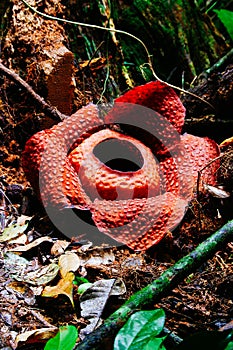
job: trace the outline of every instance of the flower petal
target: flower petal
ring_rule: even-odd
[[[198,172],[207,166],[202,172],[202,180],[206,183],[210,185],[216,185],[216,173],[220,165],[219,161],[217,160],[211,163],[210,162],[219,156],[220,152],[219,147],[215,141],[206,137],[199,137],[189,134],[185,133],[181,138],[183,144],[186,152],[186,157],[191,165],[190,169],[192,173],[195,183],[198,176]]]
[[[28,179],[34,187],[38,188],[38,178],[39,180],[40,194],[44,205],[53,205],[57,207],[63,207],[73,203],[65,197],[68,190],[70,198],[74,198],[76,195],[69,193],[73,187],[73,192],[77,194],[79,190],[74,188],[75,181],[72,171],[66,163],[67,154],[77,140],[80,142],[89,135],[90,130],[104,124],[99,117],[99,111],[97,106],[90,104],[75,113],[60,123],[48,130],[40,132],[31,137],[27,142],[23,154],[23,168]],[[66,187],[70,189],[63,188],[64,183]],[[65,170],[65,179],[63,178]]]
[[[168,192],[159,196],[149,198],[114,201],[102,201],[97,199],[95,200],[91,209],[93,220],[100,231],[136,250],[145,250],[157,243],[162,239],[169,230],[173,229],[179,224],[183,217],[186,209],[187,202],[171,193]]]
[[[175,91],[171,88],[165,84],[158,81],[154,81],[141,86],[136,87],[126,93],[115,100],[116,103],[129,103],[141,105],[157,112],[167,119],[176,129],[180,134],[184,123],[185,113],[185,108],[182,103]]]

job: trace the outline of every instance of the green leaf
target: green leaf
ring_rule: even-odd
[[[93,285],[94,284],[87,282],[89,283],[84,283],[80,285],[79,284],[78,291],[77,290],[78,294],[82,295],[87,289]]]
[[[80,285],[84,283],[89,283],[89,282],[86,278],[82,277],[76,276],[74,281],[73,284],[75,284],[79,286]]]
[[[114,344],[114,350],[133,350],[144,349],[147,345],[150,346],[148,350],[151,348],[150,343],[156,336],[160,334],[164,326],[165,320],[165,313],[161,308],[156,310],[148,311],[139,311],[132,315],[126,323],[121,329],[118,333],[115,339]],[[162,342],[158,341],[159,342],[154,341],[153,350],[162,349],[160,346]]]
[[[166,338],[166,336],[164,337],[158,338],[154,338],[149,341],[143,349],[144,350],[153,350],[157,349],[162,350],[166,350],[166,349],[163,344],[163,343]]]
[[[225,339],[225,343],[228,343],[224,345],[227,346],[223,349],[225,350],[233,350],[233,329],[231,329],[230,332]]]
[[[218,10],[214,10],[214,11],[225,27],[232,40],[233,40],[233,12],[228,10],[222,9]]]
[[[78,333],[76,327],[72,325],[70,325],[66,326],[60,327],[58,332],[55,337],[51,338],[46,344],[44,350],[72,350],[76,342],[78,335]]]
[[[227,346],[224,350],[233,350],[233,341],[229,342]]]

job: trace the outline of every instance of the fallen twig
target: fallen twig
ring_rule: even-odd
[[[0,72],[8,78],[13,81],[29,93],[34,100],[45,113],[54,120],[57,121],[61,121],[68,117],[64,114],[60,112],[54,107],[50,105],[39,95],[34,91],[30,85],[21,78],[18,74],[11,70],[6,67],[0,62]]]
[[[48,322],[40,312],[33,309],[29,309],[29,313],[30,313],[37,319],[45,326],[51,328],[55,328],[55,326]]]
[[[139,310],[150,307],[160,299],[165,296],[185,278],[193,272],[228,242],[233,241],[233,220],[230,221],[212,235],[189,254],[181,259],[171,267],[164,272],[160,277],[144,288],[131,296],[129,300],[123,305],[107,319],[105,320],[104,324],[99,327],[93,332],[86,337],[83,341],[74,348],[76,350],[98,349],[103,347],[103,341],[107,338],[113,338],[119,330],[133,313]]]

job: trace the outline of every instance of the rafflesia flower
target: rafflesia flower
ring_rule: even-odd
[[[115,100],[113,107],[108,109],[91,104],[85,107],[50,129],[39,132],[30,138],[26,144],[23,154],[23,165],[27,178],[40,196],[45,207],[60,210],[71,207],[89,211],[98,230],[136,250],[145,250],[160,241],[168,231],[177,226],[183,218],[188,204],[194,195],[194,188],[199,170],[211,160],[219,155],[218,145],[211,139],[198,137],[188,134],[181,134],[185,116],[185,109],[176,93],[168,86],[157,81],[135,88]],[[214,184],[217,164],[213,163],[201,174],[207,184]],[[79,228],[78,224],[76,229],[78,234]]]

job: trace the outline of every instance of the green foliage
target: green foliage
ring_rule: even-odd
[[[232,350],[233,348],[233,341],[232,341],[230,342],[229,342],[227,346],[224,350]]]
[[[114,350],[136,350],[140,349],[147,350],[165,350],[163,344],[165,337],[157,337],[163,329],[165,321],[165,312],[161,309],[157,309],[152,311],[139,311],[132,315],[118,333],[115,339],[114,344]]]
[[[44,350],[72,350],[76,342],[78,335],[78,333],[76,327],[72,325],[70,325],[66,326],[60,327],[58,332],[55,337],[51,338],[46,344]]]
[[[161,336],[161,333],[164,327],[165,319],[165,314],[163,308],[151,311],[139,311],[132,315],[118,333],[115,339],[113,350],[167,350],[163,344],[166,338]],[[214,350],[233,350],[233,330],[228,330],[224,331],[203,331],[192,335],[183,340],[179,345],[174,348],[174,350],[205,350],[209,349]]]
[[[214,7],[218,4],[218,1],[212,1],[200,0],[196,0],[197,5],[200,9],[206,13],[207,13]]]
[[[233,40],[233,12],[228,10],[222,9],[218,10],[214,10],[218,17],[225,27],[228,33],[232,40]]]
[[[203,12],[207,13],[214,9],[219,8],[224,8],[224,7],[229,5],[229,2],[226,0],[195,0],[195,2],[198,8]]]
[[[80,285],[79,284],[78,290],[78,294],[82,295],[87,289],[93,285],[94,284],[87,282],[89,283],[84,283]]]
[[[82,295],[86,290],[87,289],[91,286],[92,286],[92,282],[91,284],[86,278],[82,277],[76,276],[74,282],[73,280],[73,284],[77,285],[78,287],[78,294]]]
[[[86,278],[82,277],[76,276],[74,282],[73,280],[73,284],[78,285],[78,286],[84,283],[89,283],[89,282]]]

